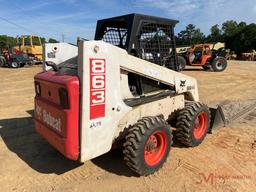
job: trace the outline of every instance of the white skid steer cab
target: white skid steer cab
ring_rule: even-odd
[[[174,35],[174,26],[178,21],[136,14],[131,14],[98,21],[94,41],[78,40],[77,46],[65,43],[46,44],[44,48],[44,71],[35,76],[35,125],[37,132],[43,136],[51,145],[68,158],[82,162],[89,160],[108,152],[116,142],[122,143],[124,159],[131,170],[140,175],[148,175],[158,170],[165,162],[169,154],[172,145],[173,131],[177,140],[186,146],[194,147],[200,144],[210,130],[210,109],[204,104],[199,102],[197,82],[194,78],[179,73],[179,65],[176,57]]]

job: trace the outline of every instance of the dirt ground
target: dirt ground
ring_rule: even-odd
[[[33,76],[42,69],[38,66],[19,69],[0,68],[0,171],[0,181],[1,191],[105,191],[110,192],[122,191],[126,192],[147,191],[182,191],[186,192],[199,191],[244,191],[256,191],[256,107],[252,112],[248,113],[227,127],[216,130],[213,134],[209,134],[201,145],[195,148],[184,148],[174,144],[167,162],[160,171],[148,177],[136,177],[125,165],[122,159],[122,154],[120,150],[115,150],[83,164],[67,160],[35,133],[32,117],[34,89],[33,84]],[[232,61],[225,72],[220,73],[208,72],[203,71],[199,68],[190,68],[183,72],[198,79],[201,100],[209,105],[213,105],[226,100],[236,100],[245,101],[251,99],[256,99],[256,62],[244,62]]]

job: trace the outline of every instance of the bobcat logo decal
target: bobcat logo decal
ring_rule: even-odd
[[[180,81],[180,87],[185,87],[186,80],[182,81],[181,79]]]

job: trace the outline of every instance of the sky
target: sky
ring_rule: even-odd
[[[75,43],[78,36],[88,39],[93,39],[97,20],[110,17],[132,13],[139,13],[173,19],[180,21],[175,28],[176,33],[184,29],[186,25],[191,23],[196,25],[203,32],[207,35],[210,31],[210,27],[216,24],[220,25],[227,20],[235,20],[238,22],[244,21],[247,23],[256,23],[256,0],[7,0],[0,0],[0,34],[6,34],[11,36],[15,36],[25,34],[34,34],[49,38],[54,38],[58,40],[62,40],[63,33],[65,41]]]

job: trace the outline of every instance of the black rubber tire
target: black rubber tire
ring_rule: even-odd
[[[218,57],[214,59],[211,64],[213,71],[217,72],[221,72],[225,70],[227,66],[227,60],[223,57]]]
[[[20,66],[18,62],[11,62],[10,67],[13,68],[19,68],[19,66]]]
[[[172,142],[172,135],[170,127],[164,119],[160,117],[144,117],[131,127],[128,131],[124,145],[123,144],[124,150],[123,148],[124,159],[127,165],[132,171],[141,176],[144,175],[148,175],[153,173],[159,170],[165,162],[169,154],[171,148]],[[154,134],[156,131],[160,131],[166,134],[167,147],[162,158],[159,161],[159,162],[152,166],[147,164],[145,159],[144,150],[147,142],[150,136]]]
[[[21,63],[19,67],[21,67],[21,68],[25,66],[25,63]]]
[[[182,56],[178,55],[177,57],[177,61],[179,62],[177,62],[179,66],[179,71],[181,71],[185,69],[186,65],[186,59]]]
[[[203,67],[202,65],[203,70],[207,71],[211,69],[210,66],[203,65]]]
[[[178,112],[176,128],[175,136],[178,141],[184,145],[190,147],[194,147],[199,145],[204,139],[209,129],[211,116],[210,115],[210,111],[208,107],[204,104],[197,102],[190,102],[185,104],[185,108],[184,108]],[[201,112],[205,112],[208,119],[207,122],[205,131],[204,131],[199,139],[194,136],[194,132],[196,119]]]
[[[6,63],[6,61],[5,57],[1,56],[0,57],[0,67],[4,67]]]

